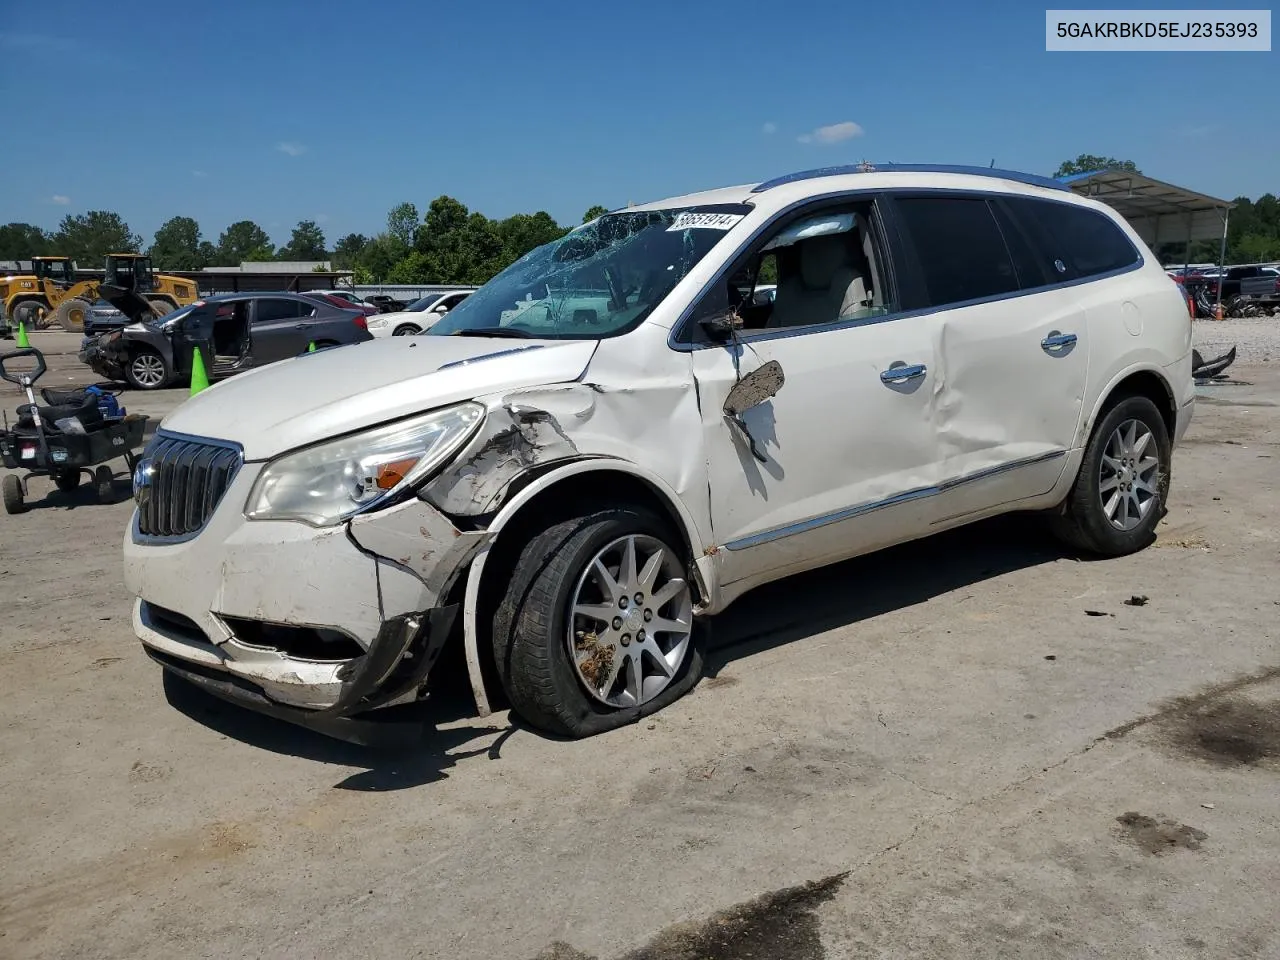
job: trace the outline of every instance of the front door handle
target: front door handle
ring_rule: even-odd
[[[1041,347],[1047,351],[1055,351],[1060,350],[1065,347],[1071,346],[1077,343],[1077,335],[1069,333],[1059,333],[1055,331],[1041,341]]]
[[[928,371],[924,364],[917,364],[892,367],[880,373],[880,378],[883,383],[890,384],[899,384],[924,377]]]
[[[300,323],[295,325],[294,330],[304,330],[310,328],[311,324],[307,323]]]

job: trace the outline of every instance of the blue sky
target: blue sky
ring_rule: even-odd
[[[872,161],[976,163],[1051,174],[1060,161],[1084,152],[1134,159],[1147,174],[1224,197],[1280,192],[1280,53],[1046,53],[1043,6],[820,2],[501,2],[230,0],[200,5],[119,0],[111,5],[45,0],[36,16],[8,17],[0,29],[0,84],[15,116],[30,120],[29,140],[5,143],[0,222],[27,221],[52,229],[64,214],[96,209],[117,210],[145,240],[170,215],[194,216],[209,240],[235,219],[255,219],[282,243],[298,219],[317,219],[331,242],[348,231],[377,232],[390,206],[408,199],[421,208],[444,192],[493,217],[545,209],[563,223],[575,223],[592,203],[615,206],[832,163]]]

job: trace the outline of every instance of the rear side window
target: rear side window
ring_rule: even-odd
[[[900,197],[896,202],[898,218],[907,231],[917,256],[930,306],[941,306],[1011,293],[1020,289],[1017,271],[995,218],[985,198],[940,197]]]
[[[1091,277],[1125,268],[1139,261],[1138,251],[1120,228],[1105,215],[1087,208],[1044,200],[1019,197],[1007,201],[1018,216],[1039,230],[1051,263],[1058,274],[1076,277]]]
[[[255,322],[262,323],[299,317],[301,313],[299,301],[284,299],[262,299],[257,302],[255,313]]]

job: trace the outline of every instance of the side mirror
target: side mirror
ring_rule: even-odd
[[[742,377],[728,393],[723,408],[724,415],[733,418],[738,418],[745,412],[776,396],[786,381],[783,369],[778,361],[771,360]]]
[[[698,322],[700,327],[713,339],[717,341],[729,340],[737,330],[743,326],[743,319],[732,309],[726,312],[702,318]]]

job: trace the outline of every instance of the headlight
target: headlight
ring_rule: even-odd
[[[246,516],[252,520],[297,520],[318,526],[330,526],[410,489],[456,452],[468,440],[484,416],[483,405],[466,403],[328,442],[285,455],[269,463],[258,478],[246,504]]]
[[[388,321],[384,318],[370,318],[367,322],[368,327],[381,327],[387,325]]]

